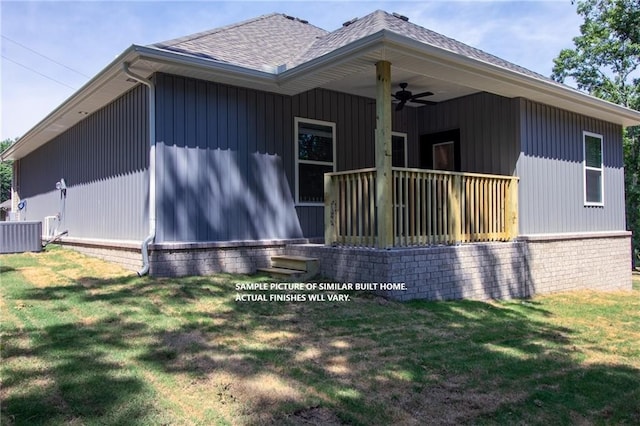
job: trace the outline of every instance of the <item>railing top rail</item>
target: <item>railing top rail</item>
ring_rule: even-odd
[[[335,176],[351,174],[367,173],[374,172],[377,170],[374,168],[364,168],[366,169],[361,169],[351,170],[336,172],[325,173],[325,175],[331,176]]]
[[[455,172],[439,170],[422,169],[414,168],[405,168],[393,167],[392,170],[394,171],[409,172],[427,174],[436,174],[453,175],[470,177],[489,178],[493,179],[514,180],[519,180],[519,177],[515,176],[511,176],[490,174],[485,174],[465,172]]]
[[[467,172],[455,172],[439,170],[425,169],[392,167],[393,171],[417,173],[420,174],[430,174],[453,175],[469,177],[473,177],[508,180],[519,180],[519,177],[515,176],[511,176],[491,174],[486,174]],[[329,176],[335,176],[355,174],[359,174],[375,172],[376,168],[366,168],[362,169],[358,169],[335,172],[324,173]]]

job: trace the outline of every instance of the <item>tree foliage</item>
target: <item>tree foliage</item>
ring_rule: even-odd
[[[580,28],[581,35],[573,38],[575,49],[563,49],[555,60],[552,78],[563,83],[568,77],[574,80],[578,88],[600,98],[635,109],[640,109],[640,79],[638,73],[640,69],[640,0],[583,0],[578,2],[577,12],[585,19]]]
[[[595,96],[640,111],[640,0],[578,0],[577,11],[585,20],[580,29],[581,34],[573,39],[574,49],[563,49],[554,61],[552,78],[560,82],[573,81],[579,89]],[[624,136],[625,185],[627,225],[634,234],[634,248],[640,251],[640,126],[626,129]]]
[[[5,161],[0,163],[0,203],[11,198],[12,172],[12,161]],[[0,142],[0,153],[7,149],[14,141],[10,139],[7,139]]]

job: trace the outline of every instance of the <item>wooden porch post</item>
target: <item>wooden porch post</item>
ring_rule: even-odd
[[[376,65],[376,121],[375,144],[376,178],[377,224],[378,248],[387,248],[394,246],[393,223],[393,189],[392,166],[391,109],[391,64],[387,61],[378,61]]]

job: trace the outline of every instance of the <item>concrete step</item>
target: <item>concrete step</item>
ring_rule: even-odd
[[[300,256],[290,256],[285,255],[281,256],[272,256],[271,261],[272,267],[277,268],[296,270],[308,273],[315,275],[319,271],[318,260],[319,259]]]

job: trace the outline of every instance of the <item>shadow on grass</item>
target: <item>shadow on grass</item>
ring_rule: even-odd
[[[144,331],[145,324],[123,323],[119,318],[106,318],[91,324],[66,323],[28,329],[18,329],[4,334],[2,355],[5,365],[3,373],[3,419],[11,424],[67,424],[93,422],[99,419],[102,424],[134,424],[145,421],[154,410],[151,403],[153,394],[141,378],[127,372],[125,366],[109,355],[132,349],[130,337]],[[24,339],[30,339],[31,343],[26,345]]]
[[[0,266],[0,274],[14,271],[16,270],[14,268],[1,265]]]
[[[13,298],[35,304],[64,303],[84,312],[83,321],[59,318],[64,323],[7,332],[3,353],[5,361],[30,358],[43,360],[51,375],[43,387],[34,386],[44,373],[39,367],[5,369],[4,415],[32,424],[52,418],[114,424],[149,421],[155,396],[139,370],[182,380],[188,385],[174,389],[178,400],[181,392],[202,395],[202,402],[214,411],[223,405],[233,406],[235,419],[241,424],[292,423],[312,422],[365,424],[416,423],[457,424],[467,422],[494,423],[573,423],[577,422],[634,423],[640,421],[640,371],[629,366],[600,363],[585,365],[580,351],[573,343],[576,331],[545,321],[551,314],[542,303],[528,300],[496,304],[469,301],[396,303],[358,293],[347,303],[242,303],[234,301],[233,276],[220,281],[204,277],[171,280],[127,277],[107,281],[89,277],[78,279],[77,284],[17,291]],[[20,336],[32,335],[33,345],[21,350]]]

